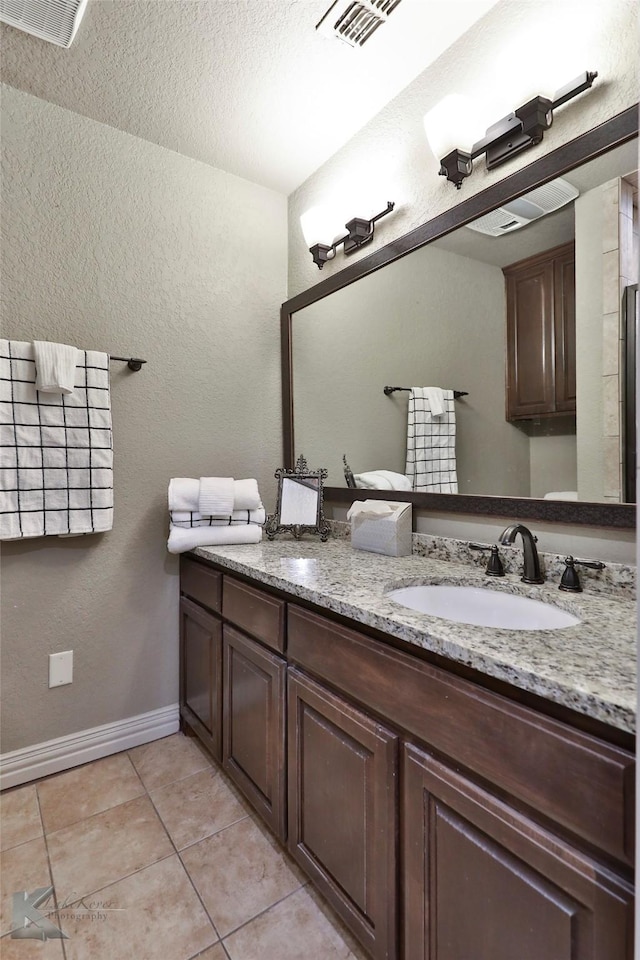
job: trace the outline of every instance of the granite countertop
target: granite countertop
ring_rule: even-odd
[[[297,541],[287,538],[257,544],[198,548],[193,553],[234,571],[434,653],[626,731],[635,732],[636,694],[636,603],[629,599],[598,594],[566,594],[558,591],[556,582],[527,587],[514,575],[490,581],[477,569],[461,563],[417,555],[395,558],[353,549],[348,541],[333,539],[325,543],[307,537]],[[581,621],[578,625],[557,630],[515,630],[464,625],[410,610],[387,598],[388,590],[413,583],[457,581],[545,600],[575,614]]]

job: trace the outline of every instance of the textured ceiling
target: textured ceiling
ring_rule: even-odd
[[[287,194],[296,188],[494,4],[497,0],[403,0],[384,26],[380,27],[362,49],[353,49],[337,39],[325,39],[314,28],[330,4],[330,0],[90,0],[72,47],[64,49],[2,24],[2,79],[12,86],[96,120]]]

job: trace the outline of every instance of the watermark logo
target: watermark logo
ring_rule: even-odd
[[[43,914],[37,909],[46,903],[53,894],[53,886],[38,888],[31,893],[24,891],[13,894],[12,930],[10,935],[12,939],[35,939],[43,941],[53,939],[68,939],[68,937]]]

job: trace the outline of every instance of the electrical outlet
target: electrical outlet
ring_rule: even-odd
[[[72,683],[73,677],[73,650],[53,654],[49,655],[49,688]]]

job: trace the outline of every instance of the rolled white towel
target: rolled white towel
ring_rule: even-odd
[[[253,524],[263,525],[266,519],[266,513],[263,507],[257,510],[241,510],[233,511],[231,517],[219,518],[204,516],[197,512],[191,511],[170,511],[170,520],[173,525],[182,528],[231,526]]]
[[[72,393],[75,387],[75,377],[78,352],[76,347],[59,343],[44,341],[33,341],[36,376],[36,391],[61,395],[68,395]]]
[[[200,487],[199,480],[191,478],[172,478],[169,483],[168,492],[168,505],[169,511],[188,511],[186,512],[198,511],[199,489]]]
[[[253,478],[237,480],[234,483],[234,510],[254,510],[259,509],[263,506],[259,492],[257,480]]]
[[[168,507],[170,511],[202,512],[199,508],[200,480],[191,478],[172,478],[169,483],[168,492]],[[256,479],[235,480],[233,485],[234,495],[233,508],[227,516],[238,510],[256,510],[263,509]]]
[[[199,546],[219,546],[237,544],[254,544],[260,542],[262,538],[262,527],[255,524],[248,524],[240,526],[224,526],[191,528],[187,529],[171,525],[167,547],[168,551],[173,554],[177,554],[191,550]]]
[[[232,515],[234,508],[234,479],[230,477],[226,478],[220,477],[201,477],[199,483],[198,512],[205,516],[226,517]]]
[[[392,471],[381,470],[377,470],[355,475],[356,486],[365,489],[387,489],[412,491],[411,481],[406,476]]]

